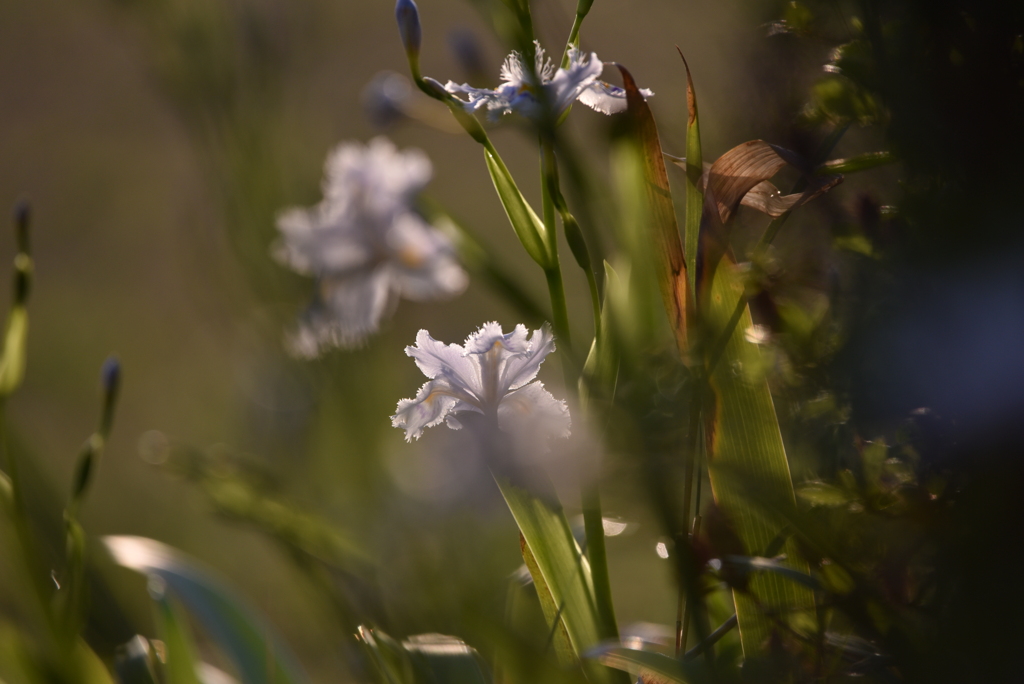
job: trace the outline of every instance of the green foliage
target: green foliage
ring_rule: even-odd
[[[103,540],[117,563],[148,576],[151,590],[158,604],[168,600],[180,601],[196,618],[231,659],[245,682],[287,684],[306,681],[293,656],[271,632],[267,626],[224,585],[181,553],[152,540],[135,537],[108,537]],[[187,643],[176,625],[168,635],[174,637],[173,643],[180,648]],[[181,664],[175,661],[175,672],[180,674]]]
[[[536,117],[513,115],[496,124],[443,89],[436,48],[443,11],[425,7],[422,64],[415,6],[403,2],[400,27],[416,88],[396,95],[408,132],[431,137],[442,197],[475,226],[457,225],[441,200],[421,201],[411,216],[439,226],[472,275],[490,288],[457,304],[409,305],[363,350],[310,362],[285,361],[279,346],[283,304],[294,292],[268,255],[276,211],[313,190],[310,151],[353,123],[307,112],[331,102],[323,83],[367,65],[344,50],[378,20],[374,10],[345,5],[138,0],[115,3],[162,99],[201,176],[205,204],[187,220],[222,228],[228,240],[210,239],[240,268],[219,273],[239,303],[224,323],[241,409],[211,429],[238,446],[197,448],[153,430],[142,452],[172,478],[135,520],[115,517],[138,483],[111,433],[120,372],[104,373],[101,419],[75,459],[49,461],[20,446],[20,430],[31,432],[46,393],[25,382],[33,257],[52,270],[54,255],[29,252],[27,209],[16,211],[14,278],[0,364],[0,677],[12,682],[197,684],[222,664],[242,682],[296,682],[347,678],[395,684],[675,683],[1012,681],[1024,555],[1013,528],[1020,515],[1018,332],[1020,203],[1016,201],[1024,75],[1020,10],[953,4],[792,1],[740,12],[770,35],[735,51],[744,68],[721,74],[697,41],[686,48],[702,85],[701,116],[689,63],[669,79],[635,50],[620,71],[625,110],[604,126],[578,125],[582,103],[553,110],[537,73],[524,74],[516,96],[534,100]],[[537,444],[531,431],[488,441],[468,429],[408,445],[388,431],[386,415],[409,380],[399,359],[414,330],[434,324],[462,331],[515,310],[537,328],[548,315],[534,298],[547,286],[562,378],[540,377],[572,413],[573,437]],[[579,0],[572,17],[526,0],[475,0],[483,20],[533,71],[534,38],[573,20],[566,41],[551,51],[556,80],[574,78],[568,47],[582,45],[583,21],[608,21],[603,4]],[[199,511],[177,509],[167,532],[187,547],[198,519],[245,552],[194,545],[233,566],[243,593],[170,546],[142,537],[104,537],[117,562],[148,578],[152,617],[140,617],[141,584],[122,583],[92,546],[100,529],[156,526],[170,504],[190,506],[201,492]],[[39,497],[26,473],[62,474],[66,502]],[[258,589],[299,655],[240,596]],[[633,540],[606,539],[604,507],[628,520]],[[129,419],[148,395],[172,395],[176,387],[130,387]],[[362,277],[320,266],[308,269],[323,300],[326,280]],[[466,397],[448,387],[423,400],[425,412]],[[508,387],[510,411],[530,414],[529,389]],[[540,161],[540,205],[526,199],[537,187],[516,176]],[[495,248],[510,223],[525,259]],[[578,270],[560,268],[558,220]],[[483,178],[490,200],[474,197],[460,171]],[[484,147],[484,165],[465,164],[461,144]],[[206,405],[187,372],[180,380],[190,403]],[[488,405],[482,418],[497,431],[507,415]],[[766,138],[737,144],[736,122]],[[52,342],[40,346],[38,369],[51,365]],[[283,570],[263,557],[270,547],[287,562]],[[659,95],[648,102],[638,86],[652,84]],[[932,341],[905,332],[936,327]]]

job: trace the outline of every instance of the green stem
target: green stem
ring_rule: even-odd
[[[579,34],[582,23],[589,12],[593,4],[593,0],[578,0],[576,9],[574,22],[562,56],[561,67],[565,69],[568,65],[568,51],[570,46],[574,46],[578,47],[579,41]]]
[[[595,480],[583,486],[581,496],[587,547],[602,638],[607,639],[618,639],[618,633],[614,611],[607,560],[599,481]],[[571,223],[575,228],[575,222],[569,213],[559,189],[553,147],[549,138],[541,138],[543,215],[548,243],[555,267],[547,272],[556,328],[561,324],[568,335],[568,319],[560,270],[558,266],[555,218],[556,206],[561,215],[564,227]],[[601,315],[600,299],[593,271],[586,263],[579,264],[586,273],[594,311],[595,329],[600,335]],[[577,386],[568,356],[562,356],[568,363],[563,363],[566,387],[571,392],[575,392]],[[565,317],[559,324],[559,316]]]
[[[601,625],[603,639],[619,639],[614,609],[607,560],[599,483],[595,481],[584,486],[581,496],[587,545],[597,609]]]
[[[572,369],[575,365],[572,360],[572,347],[566,300],[561,271],[558,258],[557,233],[554,198],[551,192],[549,181],[554,161],[552,149],[549,140],[541,139],[541,170],[542,214],[545,231],[544,237],[550,265],[545,271],[552,306],[553,324],[556,337],[560,342],[559,348],[563,353],[563,372],[566,377],[566,388],[574,387],[576,383],[572,375]]]
[[[552,269],[544,269],[551,301],[553,318],[552,324],[555,332],[555,336],[559,343],[559,349],[562,353],[564,374],[566,375],[566,388],[570,391],[575,385],[572,375],[575,364],[573,359],[566,300],[560,269],[557,264]]]
[[[585,14],[581,14],[577,13],[568,39],[566,43],[560,65],[563,69],[569,67],[569,47],[574,46],[578,47],[579,35],[580,30]]]
[[[592,269],[586,269],[586,273],[591,299],[594,320],[595,338],[601,339],[602,331],[601,299],[597,282],[595,275]]]

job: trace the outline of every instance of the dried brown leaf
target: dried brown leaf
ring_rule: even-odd
[[[687,329],[688,289],[685,259],[657,129],[652,113],[628,70],[619,64],[627,97],[627,111],[642,158],[647,199],[648,222],[655,260],[658,270],[657,279],[680,351],[685,353],[687,349]]]

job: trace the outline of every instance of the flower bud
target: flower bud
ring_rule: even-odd
[[[16,240],[19,252],[28,253],[29,249],[29,230],[31,219],[31,206],[27,201],[23,200],[16,204],[14,211],[14,218],[16,233]]]
[[[567,213],[562,215],[565,236],[574,257],[578,265],[585,271],[590,271],[591,267],[591,261],[588,249],[582,232],[574,217]]]
[[[109,434],[113,421],[121,380],[121,366],[116,356],[110,356],[104,362],[101,372],[101,379],[103,387],[103,403],[99,431],[99,437],[104,440]]]
[[[436,99],[444,101],[450,97],[443,84],[431,77],[422,77],[421,82],[426,88],[427,93]]]
[[[119,388],[120,382],[121,369],[119,361],[116,356],[110,356],[105,361],[102,367],[101,374],[103,388],[105,393],[110,394],[116,393]]]
[[[406,106],[412,92],[408,79],[400,74],[390,71],[383,71],[375,75],[363,90],[361,96],[361,102],[365,116],[375,128],[381,129],[389,128],[407,117]]]
[[[418,59],[421,43],[421,28],[417,6],[413,0],[397,0],[395,10],[397,20],[403,45],[410,60]]]

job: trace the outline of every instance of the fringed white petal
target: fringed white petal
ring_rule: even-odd
[[[596,81],[581,93],[578,99],[583,104],[603,114],[613,114],[625,111],[627,104],[626,93],[623,88],[601,81]],[[649,89],[641,89],[640,92],[645,99],[655,94]]]
[[[577,56],[570,63],[568,69],[559,69],[549,83],[545,86],[548,96],[550,105],[555,113],[559,114],[569,107],[587,88],[597,80],[603,70],[603,64],[597,57],[596,53],[591,53],[585,57],[573,52]]]
[[[479,330],[471,334],[465,342],[465,354],[480,354],[491,351],[498,345],[504,352],[503,357],[509,354],[519,354],[527,352],[529,348],[527,340],[528,332],[525,326],[520,324],[510,333],[504,334],[501,326],[496,322],[490,322],[484,324]]]
[[[413,358],[420,370],[430,379],[443,378],[454,388],[461,389],[463,394],[471,401],[479,401],[483,391],[479,365],[474,358],[465,356],[463,346],[455,344],[446,345],[432,338],[426,330],[420,330],[416,339],[416,345],[406,347],[406,354]]]
[[[546,356],[555,350],[554,338],[550,326],[545,323],[541,328],[534,331],[530,339],[527,351],[522,355],[511,358],[506,362],[501,379],[501,385],[503,393],[520,388],[530,382],[537,376],[540,367]]]
[[[393,427],[398,427],[406,430],[406,441],[419,438],[424,428],[440,424],[459,401],[451,394],[449,385],[444,380],[431,380],[424,384],[420,389],[415,398],[402,400],[398,403],[395,414],[391,417]]]

